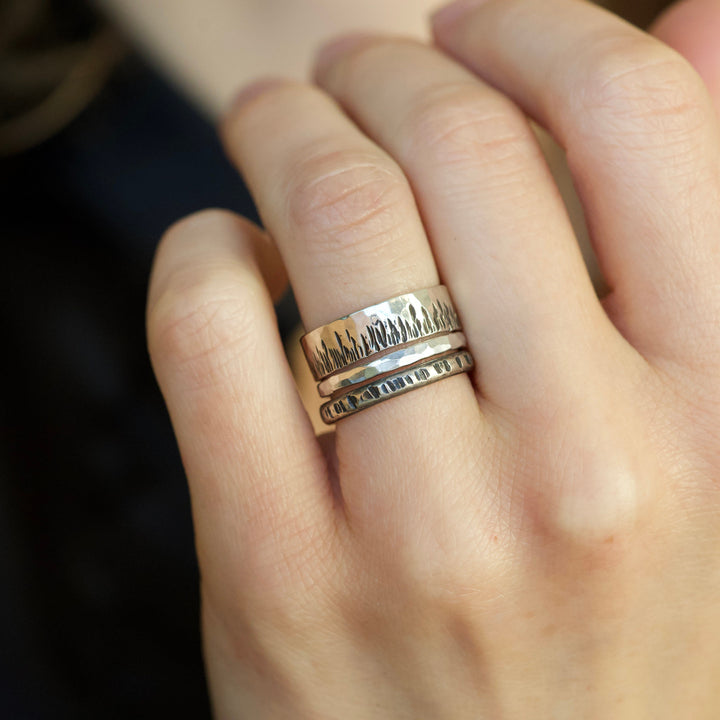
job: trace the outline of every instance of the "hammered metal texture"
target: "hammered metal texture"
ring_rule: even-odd
[[[355,413],[391,398],[451,376],[470,371],[474,365],[473,357],[468,350],[460,350],[418,364],[402,372],[398,372],[350,391],[322,405],[320,411],[322,420],[327,424],[332,424]]]
[[[447,290],[443,285],[402,295],[358,311],[308,333],[301,338],[302,347],[315,379],[321,380],[368,357],[411,342],[443,333],[455,332],[461,329],[459,320]]]
[[[329,397],[341,391],[348,391],[354,386],[361,385],[381,376],[399,371],[436,356],[465,347],[467,343],[465,335],[461,332],[457,332],[444,335],[439,335],[388,353],[376,359],[344,371],[340,371],[322,381],[318,385],[318,392],[321,397]]]

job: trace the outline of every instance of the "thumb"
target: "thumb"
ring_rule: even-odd
[[[649,32],[682,54],[695,68],[703,78],[712,96],[719,114],[720,112],[720,0],[681,0],[667,9],[650,27]]]

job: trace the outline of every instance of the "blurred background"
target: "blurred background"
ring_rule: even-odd
[[[154,249],[164,229],[179,217],[208,206],[230,208],[258,221],[250,196],[222,154],[212,122],[239,87],[256,76],[277,73],[305,77],[315,44],[337,32],[367,28],[425,36],[425,15],[437,2],[403,0],[151,0],[0,0],[0,158],[2,260],[0,266],[2,353],[2,401],[0,409],[0,718],[210,718],[199,641],[197,577],[188,494],[170,424],[149,365],[144,338],[144,298]],[[644,27],[664,2],[650,0],[610,6]],[[279,329],[285,338],[299,321],[291,295],[278,305]]]

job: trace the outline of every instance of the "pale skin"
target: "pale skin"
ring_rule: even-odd
[[[715,720],[720,714],[720,328],[720,94],[714,51],[687,40],[720,20],[718,2],[699,0],[678,6],[647,35],[591,4],[574,0],[478,0],[434,19],[435,47],[402,38],[364,35],[324,49],[315,68],[316,85],[284,80],[255,84],[239,96],[222,121],[223,142],[255,197],[267,233],[228,213],[212,210],[181,221],[167,233],[158,250],[149,293],[148,332],[152,360],[172,418],[190,484],[200,566],[204,644],[213,707],[217,718],[596,720]],[[335,434],[318,440],[299,399],[275,324],[272,303],[288,275],[308,330],[380,300],[442,281],[452,291],[478,370],[390,400],[340,422]],[[588,276],[561,198],[526,118],[543,125],[565,149],[610,293],[599,301]]]
[[[276,0],[93,0],[97,5],[120,23],[133,39],[196,103],[200,109],[213,118],[221,114],[241,86],[253,80],[259,74],[278,74],[300,80],[305,79],[311,70],[314,52],[318,44],[335,35],[358,29],[402,33],[425,39],[429,36],[426,15],[439,4],[433,0]]]

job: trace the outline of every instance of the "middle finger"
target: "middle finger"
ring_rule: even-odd
[[[524,414],[528,406],[578,390],[572,379],[586,388],[589,362],[620,346],[618,334],[610,325],[596,297],[563,204],[526,117],[510,100],[428,45],[402,39],[361,37],[342,40],[320,55],[318,83],[336,97],[358,124],[396,159],[408,175],[423,216],[441,274],[452,287],[477,364],[482,395],[502,407]]]

